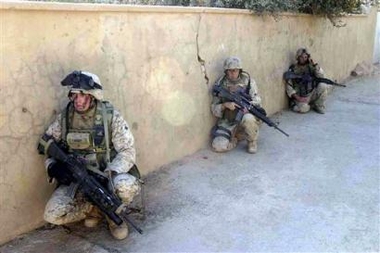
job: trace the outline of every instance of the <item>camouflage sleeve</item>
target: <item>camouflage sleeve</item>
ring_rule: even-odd
[[[318,78],[324,78],[324,72],[322,68],[317,64],[316,66],[315,64],[315,70],[314,75]]]
[[[213,95],[213,100],[211,106],[211,110],[213,115],[218,118],[222,118],[223,114],[222,101],[218,96]],[[223,77],[220,77],[216,83],[213,85],[220,85],[221,79],[222,81]]]
[[[62,131],[61,120],[62,114],[59,114],[51,125],[49,126],[45,132],[45,134],[46,134],[53,137],[56,141],[60,141],[62,136]]]
[[[219,97],[215,96],[214,95],[213,100],[211,106],[211,110],[213,115],[218,118],[221,118],[223,116],[223,112],[221,100]]]
[[[289,80],[285,80],[286,84],[286,92],[289,98],[291,98],[293,94],[296,94],[297,93],[293,86],[293,82],[292,79],[287,79]],[[293,72],[294,73],[293,69],[293,65],[291,65],[288,70],[289,72]]]
[[[134,146],[134,138],[131,132],[127,123],[123,118],[120,113],[116,110],[114,110],[114,113],[111,126],[112,135],[111,139],[114,147],[117,153],[116,157],[109,163],[106,169],[107,170],[113,171],[117,173],[127,173],[130,169],[135,163],[136,153]]]
[[[251,78],[250,81],[251,87],[250,92],[249,92],[252,99],[252,103],[253,105],[257,105],[261,106],[261,98],[259,94],[258,87],[255,80]]]
[[[309,63],[309,69],[311,69],[311,72],[312,76],[319,78],[323,78],[324,76],[324,72],[322,68],[320,67],[318,63]]]
[[[288,80],[286,83],[286,92],[288,96],[289,97],[291,98],[293,94],[296,94],[296,92],[294,88],[293,87],[292,80]]]
[[[52,136],[55,141],[60,141],[62,137],[62,131],[61,120],[62,114],[59,114],[56,118],[50,125],[45,132],[46,135]],[[51,163],[55,163],[55,159],[51,157],[47,157],[45,161],[45,165],[46,173],[48,168]],[[48,176],[48,173],[47,175],[47,179],[50,184],[51,184],[55,183],[55,179]]]

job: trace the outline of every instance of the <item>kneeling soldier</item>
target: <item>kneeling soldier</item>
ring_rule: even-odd
[[[90,174],[103,178],[108,178],[108,185],[113,185],[111,191],[115,192],[123,204],[128,205],[141,190],[138,171],[135,165],[136,152],[134,146],[134,139],[127,123],[120,114],[110,103],[103,100],[103,90],[98,76],[88,72],[74,71],[61,82],[63,86],[70,86],[68,96],[70,100],[67,106],[46,131],[43,138],[49,137],[64,145],[68,154],[73,154],[81,160]],[[49,223],[60,225],[84,220],[84,226],[93,227],[97,225],[103,215],[95,205],[89,201],[80,191],[76,191],[76,184],[67,172],[66,164],[51,157],[45,163],[50,182],[58,180],[58,186],[52,195],[45,208],[44,219]],[[128,228],[125,222],[118,226],[108,218],[110,232],[115,239],[125,239],[128,235]]]

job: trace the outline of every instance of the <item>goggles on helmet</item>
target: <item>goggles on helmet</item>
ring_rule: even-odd
[[[80,71],[73,71],[72,73],[67,76],[66,77],[66,78],[61,81],[61,85],[64,86],[72,86],[73,89],[80,89],[87,90],[98,89],[102,89],[102,86],[94,81],[92,77],[84,74]]]

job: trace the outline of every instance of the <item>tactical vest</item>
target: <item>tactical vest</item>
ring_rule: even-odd
[[[88,169],[95,172],[104,171],[108,163],[116,156],[116,152],[113,147],[111,139],[111,126],[114,110],[113,105],[106,101],[97,101],[94,107],[84,114],[80,114],[75,111],[73,103],[71,101],[62,114],[61,124],[62,128],[62,139],[67,146],[69,153],[74,153],[85,160]]]
[[[217,85],[219,85],[229,90],[230,92],[234,92],[238,90],[242,90],[242,88],[245,92],[249,93],[250,85],[250,79],[249,75],[245,72],[242,72],[238,80],[233,82],[228,80],[226,76],[225,76],[219,81]],[[229,110],[225,110],[224,109],[222,118],[227,120],[231,123],[235,122],[236,117],[238,112],[238,108],[233,111]],[[223,103],[227,102],[231,102],[231,101],[225,98],[221,98],[221,102]],[[237,90],[231,90],[235,88]]]
[[[294,79],[293,82],[293,87],[297,94],[303,97],[305,97],[309,95],[314,89],[315,84],[314,86],[312,79],[306,80],[300,80]],[[303,66],[297,65],[292,65],[290,68],[291,71],[297,75],[305,76],[308,75],[312,77],[314,74],[313,68],[308,64]]]

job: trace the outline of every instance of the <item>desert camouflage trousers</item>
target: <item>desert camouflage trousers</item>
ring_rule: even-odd
[[[94,206],[84,198],[83,194],[79,190],[73,199],[70,195],[70,187],[65,185],[60,185],[53,193],[45,208],[44,217],[45,221],[53,224],[60,225],[79,221],[87,218]],[[127,173],[121,173],[114,176],[112,180],[115,188],[115,191],[123,203],[127,205],[131,203],[133,199],[141,190],[141,186],[139,180],[133,176]]]
[[[328,85],[324,83],[319,83],[315,89],[307,96],[307,101],[305,102],[300,102],[293,100],[293,104],[291,108],[294,112],[304,113],[308,112],[311,108],[311,106],[313,106],[321,109],[325,109],[325,103],[327,96]]]
[[[232,132],[232,138],[228,139],[223,136],[217,136],[213,138],[212,143],[212,147],[215,152],[225,152],[230,150],[236,147],[238,141],[245,139],[250,142],[256,142],[258,138],[259,132],[259,128],[262,122],[250,113],[246,113],[243,117],[241,122],[239,124],[229,125],[223,124],[222,126]]]

